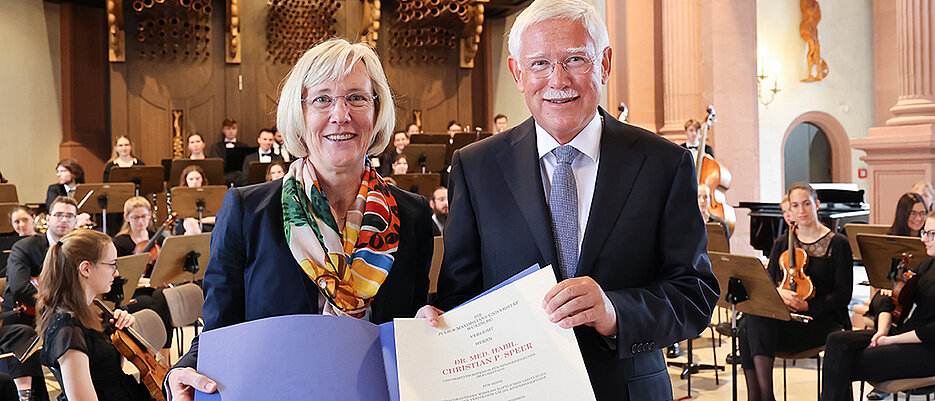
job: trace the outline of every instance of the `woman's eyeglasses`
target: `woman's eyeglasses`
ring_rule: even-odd
[[[348,109],[357,111],[371,108],[376,100],[378,96],[359,93],[352,93],[342,96],[319,95],[309,98],[303,98],[302,101],[317,111],[324,112],[330,111],[337,103],[337,99],[342,99]]]

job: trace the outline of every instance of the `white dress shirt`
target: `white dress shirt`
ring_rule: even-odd
[[[573,160],[572,167],[577,189],[578,207],[578,241],[579,253],[588,219],[596,182],[600,150],[600,144],[602,127],[600,115],[595,110],[595,115],[585,128],[568,143],[581,153]],[[536,139],[545,198],[548,204],[550,191],[550,179],[556,167],[556,157],[551,151],[561,145],[536,122]]]
[[[258,151],[258,161],[262,163],[270,163],[272,160],[273,149],[271,148],[265,152],[264,152],[261,147]]]

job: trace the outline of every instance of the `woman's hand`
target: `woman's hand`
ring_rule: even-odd
[[[879,291],[881,295],[889,297],[891,297],[893,293],[894,292],[890,289],[880,289]]]
[[[121,329],[134,326],[136,318],[125,310],[118,309],[114,311],[114,316],[109,320],[117,329]]]
[[[176,368],[169,371],[167,382],[167,388],[170,393],[173,401],[192,401],[194,398],[194,392],[196,389],[205,393],[214,393],[217,389],[217,384],[209,378],[200,374],[192,368],[187,367],[185,368]]]
[[[427,324],[431,327],[439,328],[438,317],[445,312],[430,305],[425,305],[418,310],[414,318],[422,318],[427,319]]]
[[[880,343],[880,340],[886,338],[886,334],[880,331],[877,331],[873,336],[870,341],[868,348],[872,348],[877,346],[880,345],[886,345]]]
[[[789,310],[796,312],[803,312],[808,311],[808,303],[796,293],[787,289],[779,288],[778,291],[783,301]]]

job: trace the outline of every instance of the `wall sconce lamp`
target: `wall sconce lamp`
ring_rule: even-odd
[[[778,88],[778,77],[773,78],[773,87],[764,89],[763,85],[770,76],[766,73],[762,60],[759,74],[757,76],[757,89],[758,99],[760,103],[767,107],[772,102],[777,94],[782,90]]]

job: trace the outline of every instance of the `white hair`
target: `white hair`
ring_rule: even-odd
[[[595,45],[595,56],[600,55],[603,50],[609,46],[609,37],[606,25],[603,19],[592,5],[582,0],[535,0],[516,18],[510,30],[508,44],[510,54],[515,60],[520,57],[522,35],[527,28],[535,23],[551,19],[564,19],[574,21],[581,21]]]
[[[349,74],[359,61],[363,63],[370,78],[377,99],[374,104],[375,118],[371,143],[366,153],[371,156],[381,153],[390,141],[396,118],[394,101],[382,66],[374,49],[365,43],[351,43],[345,39],[335,38],[326,41],[306,51],[286,77],[280,96],[277,108],[277,127],[282,133],[286,150],[295,157],[305,157],[309,154],[306,142],[307,127],[305,123],[303,98],[307,89],[328,80],[337,80]]]

